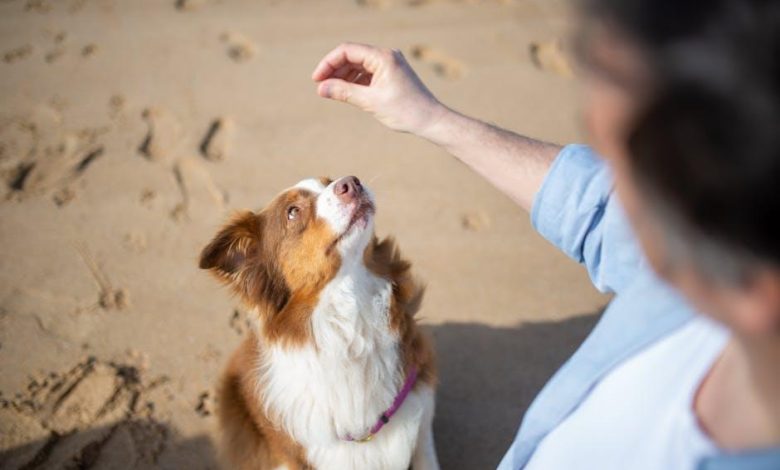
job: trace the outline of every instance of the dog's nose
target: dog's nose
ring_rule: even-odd
[[[334,192],[339,199],[344,202],[350,202],[362,193],[363,188],[358,178],[354,176],[347,176],[336,181],[334,185]]]

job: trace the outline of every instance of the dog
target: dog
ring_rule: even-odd
[[[229,360],[218,387],[217,404],[223,451],[232,468],[249,469],[400,470],[438,469],[432,427],[435,399],[436,374],[432,344],[417,325],[414,316],[422,302],[423,288],[410,273],[410,263],[402,259],[393,239],[379,240],[374,234],[375,198],[354,176],[332,180],[325,178],[304,180],[279,194],[260,212],[238,212],[201,252],[200,267],[211,271],[249,306],[253,328]]]

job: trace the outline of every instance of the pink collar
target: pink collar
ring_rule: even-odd
[[[416,383],[418,371],[416,367],[412,366],[407,375],[405,383],[396,396],[391,406],[385,412],[381,414],[374,426],[370,430],[367,435],[360,439],[356,439],[348,434],[343,440],[362,443],[369,442],[383,427],[398,410],[402,405]]]

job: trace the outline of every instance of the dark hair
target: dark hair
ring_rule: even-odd
[[[653,89],[627,136],[631,167],[644,193],[660,202],[694,232],[737,253],[744,253],[761,262],[780,267],[780,1],[765,0],[582,0],[586,16],[615,27],[637,46],[652,71]]]

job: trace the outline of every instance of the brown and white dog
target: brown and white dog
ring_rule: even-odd
[[[410,264],[401,258],[392,239],[378,240],[373,233],[375,203],[371,192],[353,176],[336,180],[308,179],[281,193],[263,211],[238,213],[201,253],[200,267],[212,271],[250,306],[255,327],[235,353],[221,380],[218,396],[218,412],[223,438],[223,448],[234,469],[407,469],[422,470],[438,468],[431,428],[434,410],[435,373],[431,345],[415,323],[414,315],[420,306],[423,290],[410,274]]]

